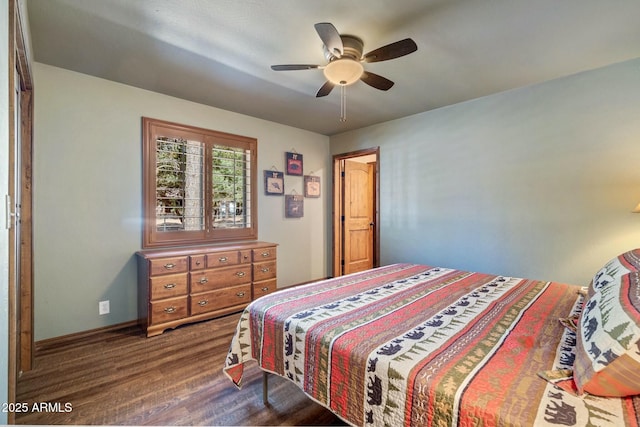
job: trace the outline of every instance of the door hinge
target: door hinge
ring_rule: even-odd
[[[13,206],[11,202],[11,196],[7,194],[5,197],[6,205],[5,203],[6,209],[6,221],[5,226],[7,230],[11,229],[13,224],[13,220],[16,216],[16,214],[13,210]]]
[[[345,217],[343,214],[341,217],[341,221],[344,222],[345,222]]]

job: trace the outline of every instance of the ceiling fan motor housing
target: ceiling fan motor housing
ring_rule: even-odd
[[[360,61],[362,57],[364,44],[362,40],[356,36],[346,35],[340,35],[343,45],[343,52],[342,56],[337,56],[332,52],[325,46],[323,46],[325,57],[328,61],[332,61],[339,58],[348,58],[352,59],[356,61]]]

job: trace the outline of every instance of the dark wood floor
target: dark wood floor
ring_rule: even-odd
[[[222,367],[240,314],[235,314],[218,319],[182,327],[156,337],[146,338],[137,327],[102,333],[81,340],[39,348],[36,354],[34,369],[23,374],[18,384],[18,402],[26,404],[28,412],[15,414],[17,424],[156,425],[345,425],[331,413],[306,397],[294,384],[272,375],[269,380],[269,405],[262,404],[262,374],[254,361],[246,368],[243,387],[240,391],[222,374]]]

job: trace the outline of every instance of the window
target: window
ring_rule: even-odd
[[[257,163],[257,143],[256,139],[147,118],[143,118],[143,203],[144,211],[143,244],[144,248],[219,241],[257,239],[256,173]]]

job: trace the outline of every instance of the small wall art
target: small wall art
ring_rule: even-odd
[[[279,171],[271,170],[264,170],[264,186],[266,195],[277,195],[279,196],[284,195],[284,173]]]
[[[304,197],[311,198],[320,198],[321,192],[320,177],[311,175],[304,175]]]
[[[302,218],[304,215],[304,199],[302,195],[295,194],[285,195],[285,218]]]
[[[303,176],[303,155],[296,152],[286,152],[286,171],[287,175]]]

